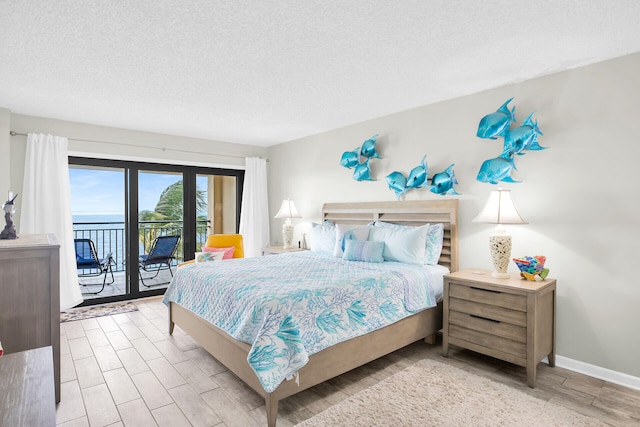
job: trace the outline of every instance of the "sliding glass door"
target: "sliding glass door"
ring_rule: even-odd
[[[115,279],[113,284],[107,284],[102,291],[100,286],[104,276],[91,278],[91,285],[82,287],[86,305],[162,294],[168,285],[178,264],[184,260],[193,259],[195,252],[200,250],[208,235],[214,233],[234,233],[238,231],[244,171],[210,168],[71,157],[70,162],[70,173],[74,220],[74,232],[78,238],[89,233],[98,243],[98,257],[110,254]],[[78,216],[89,211],[101,217],[91,218]]]

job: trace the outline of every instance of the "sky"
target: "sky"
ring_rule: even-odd
[[[124,215],[125,209],[124,176],[124,169],[89,169],[69,167],[72,208],[72,215],[101,214],[117,214]],[[182,179],[182,174],[156,173],[143,173],[139,177],[139,211],[148,210],[153,211],[163,190],[172,184]]]

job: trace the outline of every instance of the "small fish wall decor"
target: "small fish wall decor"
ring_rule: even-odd
[[[396,171],[386,176],[386,180],[389,188],[392,191],[396,194],[397,199],[400,199],[407,191],[409,189],[406,184],[407,182],[405,175],[400,172]]]
[[[412,169],[406,182],[406,186],[409,188],[419,188],[423,187],[428,186],[427,181],[428,174],[428,170],[426,162],[426,154],[425,154],[420,164]]]
[[[376,134],[364,141],[360,147],[356,147],[353,151],[347,151],[343,152],[340,162],[341,166],[349,169],[353,168],[353,179],[357,181],[375,181],[371,176],[370,160],[373,158],[382,159],[376,151],[376,145],[378,134]],[[362,162],[360,160],[363,156],[366,160]]]
[[[397,199],[401,199],[410,189],[427,188],[432,192],[441,195],[449,194],[454,195],[458,195],[453,186],[458,183],[455,177],[453,170],[453,163],[444,171],[436,174],[431,178],[431,185],[429,185],[428,170],[426,159],[427,155],[424,155],[420,164],[412,169],[407,177],[401,172],[395,171],[386,176],[386,179],[389,189],[396,194]]]
[[[481,138],[497,139],[498,136],[504,136],[509,129],[512,122],[516,123],[515,112],[515,105],[510,111],[508,108],[508,104],[513,100],[513,96],[505,102],[496,112],[488,114],[482,118],[479,124],[477,132],[477,136]]]
[[[534,112],[530,114],[518,128],[510,129],[512,123],[516,123],[515,112],[515,105],[510,111],[508,105],[514,98],[510,98],[495,112],[484,116],[480,121],[476,135],[481,138],[494,139],[500,137],[504,138],[502,152],[498,157],[483,161],[477,176],[477,181],[495,184],[502,182],[518,182],[511,177],[511,170],[517,170],[514,159],[516,155],[525,155],[524,151],[539,151],[547,148],[539,145],[538,135],[543,135],[538,125],[538,121],[532,119]]]
[[[451,164],[442,172],[436,174],[432,177],[431,182],[430,191],[436,194],[443,196],[446,194],[457,195],[461,193],[455,192],[454,185],[458,183],[454,173],[453,168],[454,164]]]

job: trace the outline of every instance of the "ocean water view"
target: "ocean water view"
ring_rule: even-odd
[[[110,254],[116,263],[112,268],[116,271],[121,271],[125,270],[125,262],[126,256],[125,245],[126,241],[125,236],[125,228],[124,215],[112,214],[72,214],[74,233],[74,238],[82,238],[91,239],[95,244],[99,258],[104,258]],[[143,250],[142,243],[139,250]]]

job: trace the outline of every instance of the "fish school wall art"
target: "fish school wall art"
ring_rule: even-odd
[[[389,189],[396,194],[397,200],[405,195],[408,190],[420,188],[427,188],[432,192],[440,195],[451,194],[455,195],[459,194],[454,190],[453,185],[458,184],[453,171],[453,163],[445,171],[435,174],[431,179],[431,185],[428,184],[428,169],[426,161],[426,155],[425,153],[420,164],[412,169],[407,177],[401,172],[395,171],[386,176],[386,179]]]
[[[347,151],[342,154],[340,164],[344,167],[350,169],[354,168],[353,175],[353,179],[357,181],[376,181],[371,177],[370,160],[373,158],[382,159],[376,151],[376,145],[378,134],[376,134],[364,141],[360,147],[356,147],[353,151]],[[361,157],[365,157],[365,160],[361,162]]]
[[[511,129],[511,124],[516,123],[515,106],[509,110],[509,104],[514,98],[510,98],[498,108],[498,110],[485,116],[480,120],[477,132],[477,137],[494,140],[499,137],[503,138],[502,152],[498,157],[486,160],[482,163],[477,176],[477,181],[495,184],[502,182],[520,182],[513,179],[511,175],[512,170],[517,170],[514,159],[516,155],[520,156],[525,154],[524,151],[538,151],[546,148],[539,145],[538,140],[538,135],[543,135],[539,128],[537,120],[533,120],[533,112],[525,119],[521,126]]]

